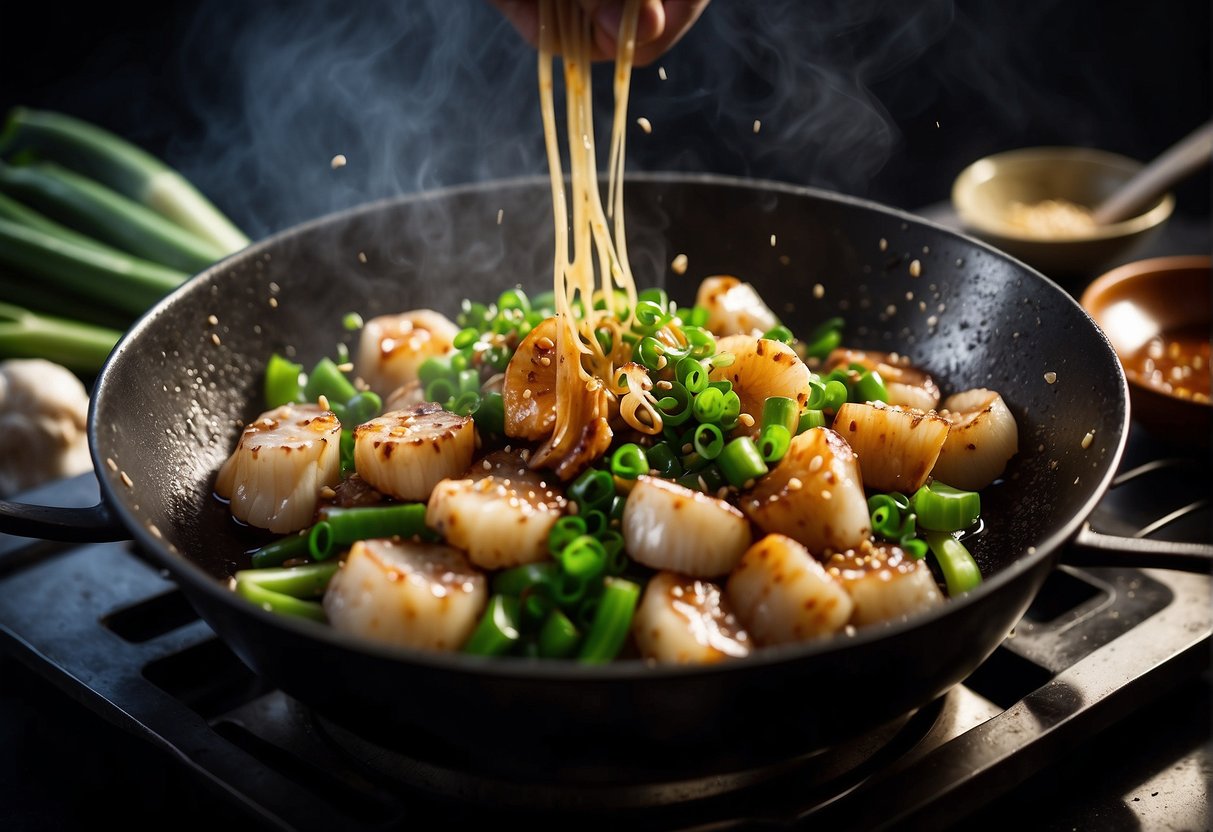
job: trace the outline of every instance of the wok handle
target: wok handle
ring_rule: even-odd
[[[0,533],[24,537],[73,542],[103,542],[129,539],[131,535],[103,501],[91,507],[65,507],[33,505],[0,500]]]
[[[1096,566],[1170,569],[1207,574],[1213,569],[1213,544],[1169,541],[1108,535],[1093,530],[1089,523],[1084,523],[1072,544],[1063,550],[1062,559],[1065,563],[1076,566]]]

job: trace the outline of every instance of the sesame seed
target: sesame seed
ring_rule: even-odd
[[[687,454],[691,453],[694,449],[693,444],[689,443],[685,443],[681,449],[682,453]]]
[[[646,134],[651,134],[652,130],[651,122],[646,118],[642,116],[637,119],[637,123]]]
[[[278,302],[276,298],[272,297],[269,300],[269,304],[271,308],[278,308]]]
[[[787,485],[788,489],[792,491],[796,491],[800,490],[803,486],[802,482],[798,477],[793,477],[789,479]]]
[[[879,239],[879,250],[883,252],[888,251],[888,241],[884,238]]]
[[[114,472],[118,472],[118,467],[115,461],[111,458],[107,456],[106,461],[107,466]]]
[[[832,493],[828,490],[822,490],[821,494],[821,498],[828,501],[832,499]]]
[[[318,404],[321,409],[326,411],[330,409],[329,404],[328,398],[324,394],[320,394],[318,398]]]
[[[684,254],[679,254],[671,261],[671,269],[676,273],[674,274],[683,275],[687,271],[688,263],[688,257]]]
[[[341,372],[345,373],[352,372],[354,368],[353,362],[346,362],[341,364],[337,365],[337,369]]]
[[[664,66],[658,66],[658,74],[659,78],[663,81],[667,80],[667,74]]]
[[[921,263],[917,258],[909,264],[909,272],[910,276],[916,278],[921,276],[922,268]]]
[[[357,257],[358,261],[363,264],[367,263],[367,256],[365,252],[359,251]]]
[[[342,154],[338,154],[333,156],[330,163],[331,168],[335,170],[344,167],[347,163],[347,157]]]
[[[523,399],[530,399],[532,396],[532,390],[528,388],[523,390]]]
[[[1043,377],[1047,384],[1053,385],[1057,380],[1057,373],[1052,371],[1047,371]]]
[[[814,285],[812,292],[815,299],[820,299],[824,297],[825,292],[825,288],[820,282]]]
[[[121,480],[127,488],[133,487],[133,482],[129,476],[125,471],[121,471],[120,476]]]
[[[761,127],[761,120],[755,119],[753,123],[753,132],[757,135],[760,131]]]
[[[1094,436],[1094,431],[1090,431],[1086,433],[1081,442],[1081,446],[1084,450],[1089,448],[1093,442]]]
[[[535,345],[541,349],[548,350],[554,348],[554,343],[550,337],[545,336],[538,339]]]
[[[809,467],[810,473],[814,473],[822,468],[824,464],[824,458],[820,455],[816,455],[811,461]]]
[[[207,321],[209,324],[213,326],[218,324],[218,318],[212,314],[208,316]]]
[[[747,413],[743,413],[738,416],[739,422],[746,427],[752,427],[755,423],[754,417]]]
[[[547,367],[551,365],[551,358],[544,356],[539,359],[541,366]]]
[[[219,346],[221,343],[219,336],[215,333],[211,333],[211,340],[215,346]]]
[[[501,225],[503,220],[504,209],[499,209],[497,213],[496,221],[497,225]]]
[[[770,236],[770,246],[775,248],[777,241],[776,236],[773,232]]]

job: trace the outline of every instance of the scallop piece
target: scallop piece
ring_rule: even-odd
[[[400,314],[379,316],[367,321],[362,329],[356,363],[357,374],[380,396],[386,397],[398,388],[418,379],[419,368],[426,359],[442,357],[450,353],[459,328],[442,314],[428,309],[420,309]]]
[[[638,477],[626,501],[622,522],[622,531],[627,552],[634,560],[656,569],[668,570],[696,577],[712,577],[725,574],[733,568],[751,542],[750,524],[742,513],[728,503],[663,479],[643,475]]]
[[[942,604],[945,600],[926,561],[915,559],[896,544],[874,542],[832,555],[825,561],[826,571],[840,582],[854,602],[850,624],[861,626],[897,619]]]
[[[643,656],[654,662],[668,664],[708,664],[748,655],[751,648],[750,638],[732,611],[728,599],[715,583],[663,570],[649,580],[635,614],[633,622],[633,636]]]

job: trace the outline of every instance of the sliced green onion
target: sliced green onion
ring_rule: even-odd
[[[655,338],[651,336],[645,336],[637,344],[633,352],[634,359],[648,370],[656,372],[667,366],[668,361],[665,357],[666,346]]]
[[[764,429],[771,425],[780,425],[790,432],[795,431],[799,423],[800,409],[796,400],[787,397],[771,396],[764,401],[761,420],[761,425]]]
[[[564,572],[569,575],[590,580],[601,574],[606,567],[607,553],[601,542],[587,533],[574,539],[565,546],[559,554],[558,559]]]
[[[569,486],[567,494],[570,499],[576,502],[583,511],[595,509],[602,510],[608,510],[615,495],[615,488],[614,481],[610,473],[604,470],[590,468],[584,472]]]
[[[709,374],[707,369],[700,361],[693,357],[688,356],[681,359],[675,367],[675,377],[690,393],[698,393],[707,387],[709,380]]]
[[[609,525],[609,519],[607,515],[604,511],[596,509],[582,511],[579,515],[585,520],[587,535],[598,539],[602,533],[606,531]]]
[[[448,378],[442,378],[432,381],[425,389],[425,396],[428,402],[437,402],[444,405],[456,396],[458,390],[455,382]]]
[[[363,328],[364,324],[364,320],[360,314],[356,312],[350,312],[343,316],[342,322],[343,328],[349,331],[357,331]]]
[[[309,374],[304,389],[305,401],[314,402],[318,400],[319,396],[324,395],[330,402],[345,403],[359,392],[331,359],[326,357],[317,362]]]
[[[879,373],[875,371],[864,371],[854,383],[851,393],[852,398],[856,401],[862,403],[878,401],[887,403],[889,399],[887,389]]]
[[[677,454],[668,442],[660,442],[649,448],[646,453],[648,462],[652,470],[656,470],[661,477],[668,479],[675,479],[682,474],[682,468]]]
[[[819,427],[825,427],[827,424],[825,415],[823,411],[818,409],[805,409],[800,415],[796,431],[798,435],[808,430]]]
[[[300,382],[303,366],[292,362],[274,352],[268,361],[264,378],[264,400],[267,408],[272,409],[287,404],[303,401],[303,388]]]
[[[693,415],[698,421],[707,423],[720,421],[724,414],[725,406],[725,395],[718,388],[710,386],[695,396],[692,408]]]
[[[418,368],[418,377],[423,387],[427,387],[433,382],[439,379],[450,379],[452,375],[450,360],[443,358],[426,358]]]
[[[265,589],[298,598],[314,598],[322,595],[332,577],[341,566],[338,562],[322,564],[308,564],[294,567],[242,570],[235,573],[235,581],[247,580]]]
[[[827,320],[814,329],[802,342],[807,356],[821,359],[825,359],[829,354],[841,344],[842,333],[845,323],[842,318],[835,317]]]
[[[449,408],[450,412],[454,413],[461,416],[470,416],[480,407],[480,396],[478,392],[474,391],[465,391],[458,394],[451,403]]]
[[[478,329],[474,327],[465,327],[457,333],[451,343],[456,349],[461,350],[474,344],[479,340],[480,333]]]
[[[256,569],[281,566],[287,560],[306,557],[309,553],[308,535],[305,531],[269,543],[251,552],[250,556],[252,567]]]
[[[698,326],[684,326],[682,331],[689,348],[689,356],[701,361],[710,357],[716,352],[716,341],[712,334]]]
[[[716,461],[728,482],[735,487],[741,488],[749,481],[760,477],[768,473],[768,468],[751,438],[743,436],[735,438],[726,445]]]
[[[640,335],[650,335],[665,326],[673,319],[673,315],[669,313],[662,307],[651,301],[637,301],[632,329]]]
[[[270,590],[247,578],[236,582],[236,593],[267,611],[277,614],[308,619],[323,622],[326,618],[323,608],[319,602],[299,599],[283,593]]]
[[[642,301],[654,303],[663,310],[669,309],[669,298],[666,291],[658,287],[650,287],[639,292],[637,296],[638,301]]]
[[[495,573],[492,580],[492,589],[494,593],[519,597],[525,594],[537,592],[554,597],[560,574],[559,565],[554,561],[544,561],[514,567]]]
[[[693,396],[684,385],[679,382],[670,382],[670,387],[656,403],[658,409],[662,412],[663,424],[667,426],[676,427],[684,423],[692,417]]]
[[[635,443],[628,443],[619,447],[612,456],[610,465],[611,471],[614,475],[623,479],[632,480],[649,472],[650,468],[645,451]]]
[[[613,529],[608,529],[601,534],[600,539],[607,556],[606,571],[608,575],[619,575],[626,569],[629,561],[625,548],[625,542],[621,533]]]
[[[502,394],[493,392],[482,396],[479,407],[471,414],[477,429],[485,433],[500,434],[504,433],[504,406]]]
[[[309,533],[309,549],[313,558],[317,560],[324,560],[331,556],[339,547],[361,540],[399,536],[405,538],[416,536],[426,531],[425,521],[426,503],[406,503],[380,506],[349,508],[330,507],[322,512],[322,519],[315,524]]]
[[[979,567],[969,551],[961,542],[947,532],[927,531],[924,535],[926,542],[943,572],[949,597],[955,597],[980,585],[982,579]]]
[[[790,329],[782,325],[777,325],[762,335],[761,338],[778,341],[785,344],[790,344],[796,339]]]
[[[692,443],[696,453],[702,458],[708,460],[715,460],[723,450],[725,442],[723,433],[719,427],[713,424],[700,424],[695,429],[693,434]]]
[[[736,391],[730,390],[724,394],[724,405],[720,421],[720,426],[725,430],[732,430],[738,423],[741,410],[741,403],[740,398]]]
[[[366,390],[358,393],[346,402],[346,417],[352,425],[360,425],[378,416],[382,411],[383,404],[380,396],[372,391]]]
[[[626,641],[640,593],[639,585],[621,578],[607,577],[604,581],[604,588],[585,639],[578,654],[579,660],[585,663],[605,663],[614,659]]]
[[[564,613],[557,609],[553,609],[544,621],[538,636],[538,654],[544,658],[564,658],[570,656],[577,648],[581,636],[577,628],[573,623]]]
[[[500,296],[497,304],[499,309],[503,310],[514,309],[518,309],[524,312],[529,312],[531,308],[530,302],[525,292],[520,288],[515,288],[504,291]]]
[[[981,514],[980,497],[979,492],[959,490],[936,480],[928,485],[924,485],[914,494],[911,502],[918,517],[919,524],[924,528],[936,531],[952,532],[964,529],[972,525]]]
[[[791,435],[790,431],[782,424],[771,424],[761,430],[758,447],[764,461],[769,465],[779,462],[786,454],[790,447]]]
[[[520,612],[518,598],[503,595],[494,595],[490,600],[488,606],[475,629],[463,647],[463,652],[476,655],[500,655],[509,651],[520,640]]]
[[[688,311],[685,320],[687,326],[700,328],[705,327],[710,316],[710,312],[707,308],[699,306],[695,306]]]

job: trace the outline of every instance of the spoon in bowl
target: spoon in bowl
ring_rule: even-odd
[[[1208,163],[1213,153],[1213,121],[1205,124],[1174,145],[1142,169],[1113,194],[1101,202],[1092,212],[1092,218],[1097,225],[1107,225],[1126,220],[1138,214],[1149,203],[1168,191],[1172,186]]]

